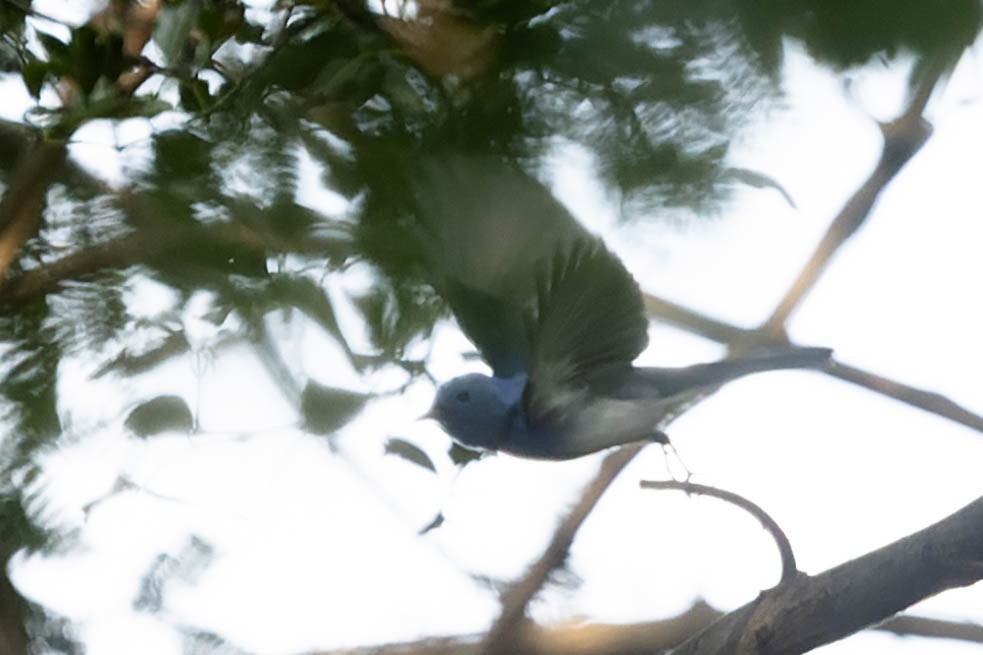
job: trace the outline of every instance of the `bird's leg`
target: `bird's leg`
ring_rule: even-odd
[[[676,477],[673,468],[670,464],[670,460],[674,459],[682,468],[685,473],[685,478],[681,481],[689,482],[692,477],[692,473],[683,460],[671,442],[667,434],[663,431],[657,430],[649,436],[652,441],[661,445],[666,459],[666,466],[669,473],[675,481]]]

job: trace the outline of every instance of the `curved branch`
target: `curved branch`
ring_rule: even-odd
[[[882,548],[813,577],[802,574],[760,595],[758,599],[727,615],[673,650],[672,655],[774,654],[795,655],[837,640],[884,620],[912,604],[950,588],[970,585],[983,578],[983,501],[983,496],[939,522]]]
[[[789,540],[776,521],[759,506],[751,501],[735,493],[714,487],[690,482],[673,480],[663,481],[650,481],[642,480],[639,485],[645,489],[658,489],[683,491],[688,494],[694,494],[712,497],[734,505],[746,511],[759,521],[775,542],[780,554],[782,566],[781,582],[785,582],[795,577],[798,571],[793,551]]]

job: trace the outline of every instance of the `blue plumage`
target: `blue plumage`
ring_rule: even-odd
[[[638,368],[631,363],[647,345],[647,322],[642,295],[633,277],[599,239],[588,234],[542,185],[506,163],[489,158],[454,158],[424,164],[417,192],[417,241],[424,255],[427,275],[492,369],[493,375],[469,374],[441,385],[430,413],[455,440],[466,446],[546,459],[569,459],[621,444],[655,438],[675,416],[726,381],[755,372],[786,368],[823,366],[831,355],[826,348],[786,348],[735,359],[681,368]]]

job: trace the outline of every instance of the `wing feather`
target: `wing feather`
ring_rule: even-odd
[[[453,312],[463,330],[498,376],[509,377],[529,369],[532,347],[525,316],[536,301],[536,274],[562,245],[587,233],[541,183],[504,161],[488,156],[445,155],[421,161],[415,191],[415,209],[418,221],[416,238],[423,255],[426,275]]]
[[[526,320],[531,346],[531,364],[524,402],[530,419],[548,421],[580,398],[583,390],[590,389],[620,370],[627,370],[647,344],[647,322],[641,293],[635,280],[616,256],[598,238],[582,237],[556,253],[538,279],[536,305]]]

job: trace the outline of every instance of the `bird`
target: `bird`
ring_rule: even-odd
[[[618,257],[599,238],[587,232],[543,184],[507,160],[487,155],[447,155],[420,162],[412,207],[416,217],[412,237],[420,251],[425,277],[447,304],[464,333],[475,345],[492,372],[463,374],[440,385],[431,408],[422,418],[433,418],[454,441],[472,450],[503,452],[522,457],[551,460],[573,459],[624,444],[645,441],[669,443],[663,429],[678,415],[728,381],[757,372],[827,365],[832,354],[829,348],[785,346],[736,358],[678,368],[636,367],[633,362],[648,345],[648,322],[640,286]]]

